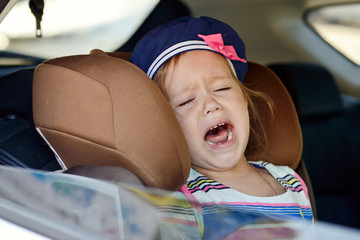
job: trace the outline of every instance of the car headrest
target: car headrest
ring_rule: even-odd
[[[33,84],[33,115],[35,126],[40,129],[42,133],[63,161],[67,168],[78,166],[113,166],[122,167],[133,173],[147,186],[171,190],[177,190],[186,182],[190,169],[190,156],[184,136],[173,112],[166,99],[154,83],[148,78],[146,74],[134,65],[118,57],[126,58],[129,54],[117,55],[113,57],[101,51],[94,51],[88,55],[77,55],[58,58],[45,61],[35,69]]]
[[[302,135],[298,118],[295,107],[289,94],[282,82],[274,72],[267,67],[253,62],[248,62],[248,72],[245,78],[245,85],[252,90],[264,92],[272,98],[274,102],[274,112],[273,116],[266,105],[258,105],[258,109],[262,116],[261,121],[264,127],[268,141],[268,146],[263,155],[264,161],[270,162],[279,165],[287,165],[295,170],[298,166],[301,159],[303,147]]]
[[[328,70],[318,64],[306,63],[281,63],[277,64],[273,64],[269,66],[280,78],[288,90],[292,97],[299,115],[300,119],[304,120],[313,118],[326,117],[340,113],[343,111],[342,102],[340,96],[340,92],[333,78]]]
[[[172,190],[178,189],[186,180],[189,173],[190,163],[190,157],[184,137],[173,113],[165,98],[152,81],[137,67],[126,61],[131,57],[129,53],[107,53],[97,50],[88,55],[81,55],[58,58],[47,61],[37,67],[34,74],[33,98],[34,122],[57,152],[71,172],[82,175],[95,172],[92,168],[79,169],[75,166],[112,166],[123,167],[136,175],[145,185]],[[250,62],[245,82],[248,88],[267,93],[275,102],[274,119],[265,106],[259,106],[263,117],[262,121],[268,138],[268,147],[263,155],[266,161],[281,165],[288,165],[295,170],[300,162],[302,151],[302,136],[295,108],[287,91],[277,76],[268,68],[262,65]],[[105,178],[100,172],[96,177]],[[108,168],[104,168],[104,174],[108,174]],[[117,179],[112,170],[112,179]],[[103,170],[99,167],[97,171]]]

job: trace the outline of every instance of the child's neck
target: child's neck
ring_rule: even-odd
[[[233,168],[220,171],[221,170],[213,170],[203,169],[193,166],[194,169],[204,175],[214,180],[242,193],[254,196],[263,197],[267,197],[279,195],[285,192],[285,190],[281,184],[265,169],[256,169],[246,161],[246,158],[244,158],[235,166]]]
[[[202,174],[212,179],[222,183],[224,184],[224,181],[228,182],[232,179],[234,179],[245,176],[251,171],[250,165],[248,163],[246,159],[246,157],[242,157],[237,163],[236,165],[231,168],[225,169],[207,169],[192,165],[192,168]]]

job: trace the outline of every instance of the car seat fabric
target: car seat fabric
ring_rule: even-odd
[[[33,111],[35,124],[54,148],[68,169],[78,165],[102,165],[123,167],[132,172],[147,186],[172,190],[176,190],[184,184],[188,176],[190,168],[190,155],[183,134],[172,110],[156,85],[138,68],[132,64],[119,58],[112,57],[100,51],[95,51],[89,55],[80,55],[58,58],[46,61],[38,66],[34,72],[33,95]]]
[[[286,89],[278,77],[268,68],[257,63],[249,62],[249,68],[244,82],[247,87],[253,90],[264,92],[270,96],[273,99],[275,107],[273,116],[266,106],[258,106],[262,117],[261,121],[265,129],[266,135],[268,139],[268,147],[264,155],[264,161],[270,162],[279,165],[286,165],[296,170],[300,162],[302,151],[302,138],[301,131],[296,111],[290,96]]]
[[[317,205],[318,219],[321,220],[356,227],[360,227],[360,209],[356,203],[359,201],[360,197],[357,190],[360,187],[357,178],[357,173],[355,169],[359,169],[360,165],[360,125],[359,127],[360,114],[359,109],[348,109],[343,106],[339,91],[333,78],[326,68],[316,64],[304,63],[296,63],[284,64],[274,64],[269,66],[281,79],[289,90],[296,105],[300,120],[304,142],[303,157],[311,179]]]
[[[135,185],[138,187],[143,185],[143,183],[136,175],[125,168],[116,166],[89,166],[83,165],[81,166],[75,166],[65,171],[65,173],[70,174],[79,175],[87,177],[95,178],[104,180],[116,183],[125,183]]]

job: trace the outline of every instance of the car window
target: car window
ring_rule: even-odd
[[[67,55],[86,53],[95,48],[101,49],[105,51],[114,51],[128,40],[155,7],[159,0],[104,0],[100,1],[96,0],[49,0],[45,1],[45,6],[41,24],[43,38],[36,38],[36,21],[30,10],[28,0],[19,0],[0,25],[0,50],[20,53],[42,58],[50,58]]]
[[[332,5],[314,9],[310,11],[306,14],[306,19],[308,23],[322,38],[351,61],[360,66],[360,3],[354,4]]]

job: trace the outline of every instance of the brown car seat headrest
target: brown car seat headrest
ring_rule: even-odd
[[[294,104],[288,92],[283,84],[276,74],[267,67],[256,63],[248,62],[248,72],[245,78],[245,85],[252,90],[264,92],[270,96],[274,103],[274,114],[272,115],[267,106],[263,105],[258,105],[259,111],[262,115],[261,121],[265,129],[268,142],[268,147],[263,155],[264,161],[270,162],[279,165],[285,165],[290,167],[295,170],[298,166],[301,159],[303,147],[303,143],[300,125]]]
[[[172,190],[176,190],[184,184],[190,171],[190,156],[184,136],[173,112],[166,99],[153,82],[138,68],[132,64],[120,58],[128,55],[112,57],[98,50],[93,52],[89,55],[79,55],[58,58],[46,61],[35,68],[33,87],[33,108],[34,122],[68,168],[80,165],[94,166],[98,165],[123,167],[133,173],[147,186]]]

